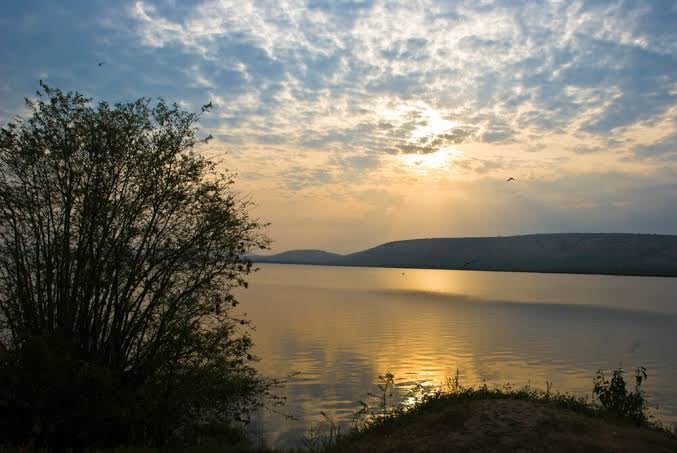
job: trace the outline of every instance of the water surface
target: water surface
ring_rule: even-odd
[[[268,443],[279,446],[297,445],[308,427],[322,420],[321,410],[340,421],[348,421],[380,374],[391,371],[400,386],[441,385],[459,369],[462,384],[529,384],[543,389],[551,381],[555,390],[583,396],[591,393],[593,376],[599,368],[609,369],[622,365],[627,371],[642,364],[648,368],[649,378],[645,385],[656,414],[666,423],[677,423],[677,279],[667,278],[489,272],[439,270],[309,266],[265,264],[250,280],[250,288],[238,294],[243,309],[257,328],[253,334],[261,372],[275,377],[299,371],[282,392],[289,399],[284,411],[299,420],[290,422],[280,415],[265,412],[255,426]]]

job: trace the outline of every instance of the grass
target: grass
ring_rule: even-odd
[[[677,452],[677,433],[651,417],[642,386],[647,377],[646,370],[640,367],[635,373],[634,388],[628,389],[622,369],[612,370],[611,374],[599,371],[594,379],[593,398],[584,398],[552,391],[552,384],[546,383],[546,390],[525,386],[515,388],[508,384],[500,387],[491,388],[484,384],[477,387],[461,385],[459,371],[440,388],[425,388],[419,384],[404,392],[396,387],[394,374],[388,373],[381,376],[374,392],[369,392],[355,413],[350,427],[344,428],[324,412],[324,423],[311,427],[304,441],[304,449],[287,451],[304,451],[313,453],[405,451],[409,453],[431,451],[595,451],[640,451]],[[226,452],[274,452],[279,450],[257,447],[235,430],[204,433],[206,441],[194,448],[170,449],[165,451]],[[119,448],[106,452],[133,453],[150,450],[140,448]],[[0,449],[0,453],[24,451],[24,449]]]
[[[413,388],[398,402],[392,373],[387,373],[379,378],[378,391],[370,393],[357,412],[350,427],[342,430],[337,423],[324,413],[325,423],[310,430],[305,440],[306,450],[311,452],[364,451],[427,451],[457,448],[466,451],[509,451],[517,449],[562,451],[583,446],[585,450],[607,451],[611,450],[638,451],[648,448],[653,451],[677,451],[677,436],[674,429],[667,428],[648,414],[646,399],[642,386],[647,377],[645,368],[636,369],[634,389],[627,390],[623,369],[612,370],[610,381],[604,372],[599,371],[594,379],[593,399],[577,397],[566,393],[553,392],[549,382],[544,391],[528,386],[516,388],[508,385],[491,389],[485,384],[478,387],[461,386],[459,371],[441,388],[427,390],[419,386]]]

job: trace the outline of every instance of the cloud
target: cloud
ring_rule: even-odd
[[[201,128],[217,137],[213,146],[230,150],[229,159],[262,190],[321,198],[328,189],[359,204],[361,197],[377,188],[399,200],[422,180],[430,190],[476,191],[473,181],[502,178],[508,169],[522,180],[562,181],[539,190],[550,193],[562,192],[558,203],[581,206],[596,196],[578,192],[563,182],[567,177],[592,175],[610,184],[614,179],[596,174],[603,167],[625,179],[635,175],[654,175],[675,165],[677,118],[677,8],[670,2],[593,0],[531,2],[516,0],[457,1],[301,0],[239,2],[234,0],[125,0],[112,6],[104,1],[62,3],[39,1],[9,3],[0,21],[0,121],[21,112],[24,96],[32,94],[41,76],[53,85],[111,101],[160,96],[194,107],[212,101],[215,109],[202,117]],[[439,154],[447,157],[434,166],[415,165]],[[672,194],[661,190],[655,205],[673,202]],[[626,195],[635,187],[611,185]],[[623,202],[605,191],[603,199]]]
[[[298,166],[289,168],[282,177],[287,188],[293,191],[297,191],[309,187],[326,184],[332,181],[333,177],[327,169],[319,168],[309,168]]]
[[[650,157],[654,157],[666,159],[677,159],[677,133],[674,133],[653,143],[645,145],[637,146],[635,149],[635,155],[640,158]]]
[[[286,137],[289,144],[330,148],[338,143],[358,145],[387,152],[422,153],[469,140],[491,143],[519,140],[524,130],[536,130],[544,134],[572,128],[603,137],[624,126],[660,115],[675,102],[675,48],[667,19],[676,13],[653,5],[606,2],[563,3],[555,2],[536,7],[515,2],[460,2],[454,7],[433,1],[424,8],[401,3],[366,1],[283,3],[277,5],[255,2],[243,6],[236,2],[204,0],[185,10],[183,16],[171,15],[153,3],[137,1],[128,8],[141,44],[151,48],[177,47],[199,59],[194,70],[210,89],[255,94],[256,110],[232,107],[228,125],[262,143],[255,135]],[[383,99],[406,106],[420,100],[444,117],[460,119],[466,131],[475,130],[461,141],[438,134],[425,139],[403,135],[412,124],[399,124],[395,133],[388,135],[376,125],[385,124],[382,114],[371,107]],[[363,108],[358,114],[346,107],[354,102]],[[266,117],[267,132],[260,129],[261,117]],[[290,116],[302,120],[289,123]],[[325,125],[331,117],[332,127]]]
[[[462,2],[453,3],[426,1],[419,5],[404,2],[292,0],[278,3],[203,0],[186,2],[136,0],[124,5],[125,18],[98,3],[102,15],[97,22],[109,32],[110,46],[122,46],[136,39],[138,66],[151,83],[161,80],[164,71],[168,81],[193,79],[191,98],[210,89],[231,101],[243,93],[255,93],[258,109],[232,110],[244,132],[254,135],[261,116],[266,116],[269,127],[290,131],[285,121],[292,114],[305,120],[331,116],[340,129],[347,118],[330,107],[350,101],[366,106],[383,97],[402,102],[422,100],[444,115],[459,117],[472,126],[487,129],[475,139],[488,141],[518,139],[520,130],[577,127],[597,135],[608,135],[616,128],[654,117],[675,103],[675,23],[677,12],[666,4],[637,2],[549,2],[537,5],[510,1]],[[483,119],[497,113],[505,127],[489,127]],[[67,9],[73,23],[80,23],[87,10]],[[129,50],[113,48],[113,61],[131,56]],[[300,134],[299,130],[286,133],[292,143]],[[378,124],[378,112],[370,112],[368,120]],[[94,34],[94,30],[84,28],[78,38]],[[154,65],[165,64],[161,71]]]

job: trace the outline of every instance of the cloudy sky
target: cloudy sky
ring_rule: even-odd
[[[542,232],[624,232],[677,233],[677,1],[414,1],[339,0],[229,1],[222,0],[64,1],[4,0],[0,20],[0,120],[4,123],[23,110],[23,98],[35,92],[40,78],[52,86],[79,91],[100,100],[123,101],[143,96],[160,96],[195,111],[210,100],[216,108],[202,118],[202,131],[217,138],[202,151],[239,174],[237,190],[257,203],[256,215],[269,222],[275,252],[291,248],[321,248],[345,253],[390,240],[420,237],[502,235]]]

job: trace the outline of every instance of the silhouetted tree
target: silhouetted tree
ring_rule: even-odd
[[[249,205],[231,191],[232,177],[217,170],[214,163],[195,152],[201,143],[196,126],[199,116],[163,102],[144,99],[112,106],[104,102],[97,104],[77,93],[65,93],[42,84],[35,101],[26,101],[29,114],[2,127],[0,135],[0,412],[0,435],[14,443],[28,442],[49,447],[130,444],[158,444],[195,438],[200,427],[242,419],[270,395],[271,382],[259,376],[252,367],[251,341],[231,309],[236,305],[231,289],[244,285],[252,264],[242,257],[249,250],[268,246],[259,222],[248,216]]]

